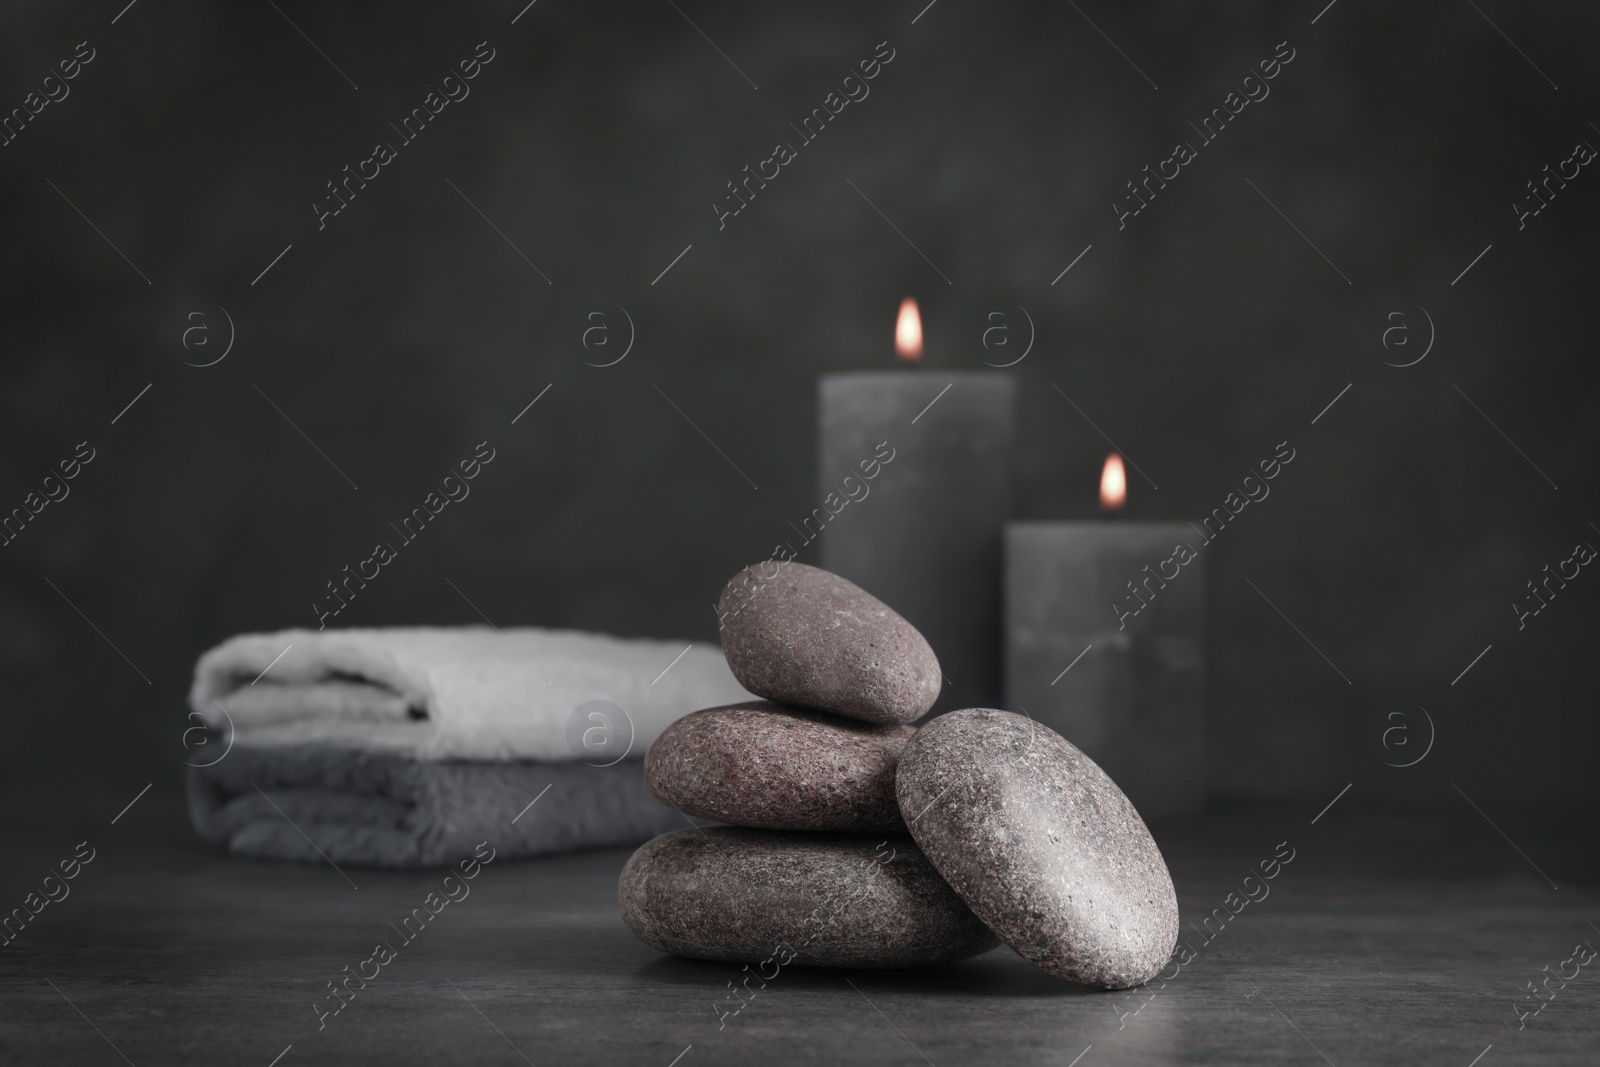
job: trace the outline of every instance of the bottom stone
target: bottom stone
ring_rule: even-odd
[[[968,909],[909,838],[764,831],[739,828],[689,829],[663,834],[639,848],[626,864],[619,880],[619,901],[624,922],[648,945],[676,956],[777,966],[902,967],[962,959],[997,946],[996,936]]]

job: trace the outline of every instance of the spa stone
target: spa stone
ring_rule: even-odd
[[[1168,962],[1176,941],[1179,916],[1172,879],[1153,839],[1133,805],[1097,765],[1059,735],[1023,716],[991,709],[965,709],[943,715],[921,729],[903,751],[896,777],[901,812],[924,854],[979,917],[1022,956],[1058,977],[1106,988],[1130,988],[1150,979]]]
[[[745,568],[727,584],[718,603],[722,644],[731,671],[746,689],[764,698],[882,724],[909,723],[929,710],[937,698],[942,677],[936,655],[921,634],[895,611],[852,583],[829,572],[803,564],[770,562]]]
[[[659,836],[633,853],[619,880],[619,902],[624,921],[641,940],[660,951],[686,957],[754,964],[762,978],[773,979],[776,969],[792,964],[843,967],[903,967],[961,959],[986,951],[999,943],[990,930],[965,906],[907,837],[788,833],[736,828],[685,829]]]
[[[814,711],[783,707],[765,702],[749,702],[695,712],[673,723],[650,748],[645,761],[645,779],[658,797],[687,814],[747,827],[775,830],[847,831],[905,833],[895,795],[895,768],[900,752],[915,731],[913,727],[876,725]]]

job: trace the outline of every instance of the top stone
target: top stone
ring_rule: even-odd
[[[879,724],[907,724],[928,711],[939,695],[941,676],[936,655],[919,632],[893,610],[854,584],[827,571],[799,563],[770,561],[741,570],[726,586],[718,603],[722,645],[730,668],[744,689],[769,700],[833,713]]]
[[[1177,939],[1179,915],[1173,884],[1160,851],[1131,802],[1096,764],[1061,736],[1023,716],[991,709],[966,709],[945,714],[920,729],[902,752],[896,774],[900,810],[921,850],[977,916],[1022,956],[1058,977],[1107,988],[1129,988],[1151,979],[1168,961]]]

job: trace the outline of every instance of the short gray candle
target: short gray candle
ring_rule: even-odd
[[[1015,390],[1012,376],[997,372],[951,372],[906,367],[895,371],[832,374],[819,382],[819,494],[867,493],[831,518],[822,531],[821,566],[862,586],[921,630],[939,658],[946,681],[934,711],[996,704],[1000,696],[1001,600],[1001,533],[1013,510],[1015,448]],[[895,458],[879,467],[873,481],[863,480],[863,461],[873,461],[884,442]]]
[[[1024,712],[1072,741],[1106,771],[1147,819],[1196,813],[1202,808],[1205,785],[1206,589],[1205,544],[1188,524],[1105,522],[1020,522],[1007,526],[1005,555],[1007,707]]]

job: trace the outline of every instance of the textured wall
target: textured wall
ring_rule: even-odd
[[[1349,781],[1407,796],[1595,794],[1594,646],[1600,578],[1583,573],[1520,632],[1511,602],[1595,529],[1591,295],[1600,179],[1586,166],[1520,231],[1513,206],[1529,181],[1591,141],[1593,9],[1456,4],[1214,5],[896,5],[536,4],[412,5],[136,3],[92,5],[12,4],[0,18],[0,105],[19,108],[86,39],[94,56],[0,153],[7,232],[0,310],[0,507],[18,506],[85,439],[96,457],[0,554],[5,774],[135,785],[176,768],[189,670],[197,653],[231,632],[316,623],[312,602],[486,438],[496,459],[335,621],[342,624],[479,621],[451,581],[494,621],[712,638],[718,586],[815,505],[814,379],[825,370],[885,365],[899,297],[922,299],[935,368],[1015,358],[981,343],[992,311],[1037,324],[1037,344],[1021,364],[1019,507],[1026,518],[1089,516],[1106,432],[1149,478],[1131,471],[1131,517],[1199,519],[1286,439],[1298,458],[1214,545],[1212,787],[1218,794],[1325,794]],[[761,160],[886,40],[894,58],[739,214],[717,222],[725,182]],[[1437,746],[1416,768],[1385,768],[1365,740],[1373,710],[1391,698],[1421,703],[1438,727]],[[494,57],[410,144],[392,129],[485,40]],[[1211,144],[1192,129],[1285,40],[1294,56]],[[1113,203],[1187,139],[1196,156],[1122,229]],[[349,164],[378,174],[318,230],[326,183]],[[1400,320],[1414,344],[1385,351],[1379,337]],[[387,164],[364,164],[380,139],[397,145]]]

